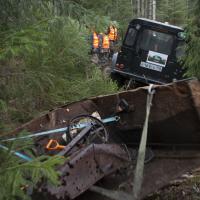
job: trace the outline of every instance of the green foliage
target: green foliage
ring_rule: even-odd
[[[0,157],[1,161],[0,166],[0,185],[1,191],[0,200],[7,200],[26,199],[30,199],[26,191],[31,189],[35,189],[40,181],[45,181],[49,183],[54,185],[59,183],[58,179],[59,173],[55,171],[55,166],[62,164],[64,162],[63,158],[55,156],[54,157],[42,156],[35,159],[29,148],[33,147],[32,143],[33,142],[29,140],[28,142],[21,141],[10,144],[9,150],[0,149]],[[12,153],[12,150],[16,150],[25,152],[34,159],[32,160],[34,161],[24,162],[18,157]]]
[[[115,17],[109,14],[109,9],[105,12],[100,12],[100,8],[89,8],[83,1],[47,0],[0,0],[0,5],[1,9],[0,16],[0,114],[0,131],[2,132],[13,128],[13,124],[16,125],[25,122],[42,111],[52,108],[52,107],[91,96],[106,94],[117,91],[117,86],[109,79],[104,77],[99,69],[90,62],[88,37],[94,27],[99,31],[104,31],[110,23]],[[51,158],[45,157],[34,159],[34,161],[24,163],[10,152],[0,150],[0,185],[1,191],[0,200],[28,199],[28,197],[24,191],[19,188],[27,185],[31,188],[36,186],[39,181],[44,178],[53,183],[57,183],[58,174],[54,170],[54,166],[61,163],[60,158],[56,157]],[[11,149],[26,152],[30,155],[29,149],[31,145],[22,143],[10,146]],[[127,15],[124,15],[124,21]]]
[[[96,95],[109,94],[114,92],[118,89],[116,84],[113,83],[110,79],[103,76],[101,71],[94,66],[92,66],[90,70],[88,72],[87,77],[83,83],[83,80],[80,78],[75,78],[69,89],[65,94],[69,99],[71,101],[75,101],[80,99],[80,97],[86,97],[84,98],[90,97]]]
[[[182,26],[186,24],[187,20],[187,0],[161,0],[157,1],[157,20],[164,22],[169,22],[170,24]]]
[[[96,67],[95,66],[91,67],[88,54],[89,50],[89,46],[85,37],[87,34],[87,30],[79,22],[68,17],[54,17],[54,18],[43,21],[23,29],[5,35],[2,47],[2,52],[1,56],[2,64],[0,67],[0,73],[2,77],[0,84],[0,97],[9,104],[10,113],[12,120],[23,121],[32,117],[35,111],[48,109],[55,105],[79,99],[91,95],[93,96],[101,93],[106,93],[117,90],[111,81],[104,81],[104,78],[100,74],[98,78],[94,71],[89,69]],[[90,81],[107,84],[104,90],[98,89],[98,85],[96,84],[89,85]],[[93,85],[96,85],[97,89],[95,91]],[[79,91],[76,90],[78,86]]]
[[[87,85],[92,79],[91,68],[90,59],[88,53],[90,51],[88,43],[88,34],[93,26],[100,31],[106,30],[110,22],[110,16],[100,16],[101,12],[96,13],[96,9],[90,9],[81,1],[66,1],[60,0],[56,2],[52,0],[42,1],[36,1],[30,0],[26,1],[20,0],[1,0],[0,3],[2,11],[1,13],[0,34],[0,87],[1,109],[7,105],[6,111],[0,110],[0,114],[3,112],[6,119],[10,118],[12,122],[16,123],[25,121],[32,118],[39,111],[46,110],[53,106],[85,97],[81,94],[89,94],[93,96],[99,94],[98,90],[105,94],[108,91],[115,91],[115,86],[109,81],[104,81],[107,85],[104,90],[92,89]],[[79,85],[81,92],[77,92],[76,87],[72,88],[72,86],[81,82]],[[88,87],[91,92],[84,92],[83,89],[88,91]],[[100,75],[103,85],[104,78]],[[70,94],[73,96],[70,96],[68,90],[71,88]],[[75,88],[76,92],[72,92]]]
[[[33,161],[24,163],[19,163],[16,159],[12,159],[9,155],[9,160],[4,160],[3,164],[1,164],[0,177],[0,183],[1,191],[0,200],[15,200],[16,198],[23,199],[29,199],[29,198],[26,194],[26,193],[23,189],[22,190],[23,186],[33,189],[31,188],[36,188],[37,184],[40,180],[45,178],[52,184],[58,184],[58,176],[59,174],[55,172],[54,166],[55,166],[61,163],[61,158],[55,157],[50,158],[46,159],[45,157],[46,161],[40,161],[44,159],[44,158],[37,159]],[[2,154],[1,157],[2,159]]]
[[[92,10],[92,15],[94,20],[91,19],[88,21],[92,21],[93,25],[93,27],[96,27],[97,31],[102,32],[106,31],[107,28],[110,23],[116,22],[120,31],[122,38],[124,34],[130,21],[134,16],[133,11],[133,6],[132,1],[116,0],[102,0],[96,1],[90,0],[86,1],[84,0],[80,0],[79,2],[84,8]],[[102,25],[99,25],[100,20],[101,22]]]
[[[185,61],[185,67],[187,67],[187,74],[190,76],[195,76],[198,78],[200,78],[200,67],[199,69],[200,63],[199,51],[200,47],[200,23],[199,19],[200,15],[200,0],[196,0],[193,9],[193,15],[191,18],[190,22],[187,27],[188,35],[188,41],[187,50],[186,48],[187,55]]]

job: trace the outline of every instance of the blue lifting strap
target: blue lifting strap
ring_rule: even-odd
[[[17,137],[1,140],[1,142],[13,141],[15,140],[22,139],[26,139],[34,137],[42,136],[47,135],[58,133],[62,133],[67,132],[67,131],[69,127],[66,127],[62,128],[56,129],[40,132],[36,133],[25,136]],[[119,121],[120,117],[118,116],[115,116],[107,118],[100,120],[104,123],[116,122]],[[78,129],[86,127],[89,124],[87,123],[80,123],[78,124],[73,126],[72,128],[76,128]]]
[[[33,159],[26,155],[16,151],[11,150],[10,152],[17,156],[18,157],[26,161],[32,161]],[[0,144],[0,148],[5,150],[8,151],[10,151],[8,150],[10,149],[5,146]]]

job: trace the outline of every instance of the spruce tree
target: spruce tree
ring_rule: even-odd
[[[89,46],[88,38],[91,25],[94,20],[99,22],[99,27],[103,27],[110,22],[110,16],[104,16],[101,18],[91,9],[84,8],[80,1],[48,0],[45,1],[41,0],[0,0],[0,62],[0,133],[14,129],[14,127],[31,119],[40,113],[53,107],[91,96],[117,91],[116,85],[110,80],[102,75],[99,69],[90,63]],[[58,175],[54,168],[55,165],[60,164],[60,158],[54,157],[33,158],[34,160],[30,162],[23,162],[9,151],[0,149],[0,200],[12,200],[29,198],[26,193],[26,187],[36,187],[36,184],[44,177],[48,180],[55,183]],[[19,142],[13,146],[8,144],[2,144],[9,147],[9,149],[28,152],[23,143]]]
[[[59,165],[63,163],[64,159],[60,157],[50,157],[44,156],[36,158],[30,150],[33,148],[33,143],[29,140],[28,142],[22,141],[18,142],[3,144],[4,147],[8,145],[8,150],[3,149],[1,143],[0,154],[0,200],[17,200],[15,199],[26,200],[31,199],[31,194],[33,190],[37,189],[37,185],[40,181],[44,181],[50,184],[59,184],[58,177],[59,173],[55,171],[55,166]],[[22,152],[27,155],[33,160],[31,161],[25,161],[19,157],[18,157],[12,152],[17,150],[18,152]]]
[[[191,12],[191,18],[189,23],[187,27],[188,39],[188,43],[186,51],[185,67],[188,69],[187,74],[190,76],[194,76],[198,78],[200,78],[200,58],[199,54],[200,46],[200,6],[200,0],[195,0],[194,4],[193,5],[193,12]]]
[[[185,0],[158,0],[157,3],[157,19],[160,21],[165,22],[169,22],[170,24],[183,26],[184,25],[186,24],[187,10],[187,1]]]

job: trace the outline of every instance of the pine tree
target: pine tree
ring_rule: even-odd
[[[103,28],[110,23],[110,16],[105,16],[99,17],[94,10],[87,9],[82,5],[82,1],[46,0],[22,0],[18,1],[12,0],[0,0],[0,5],[1,9],[0,16],[0,113],[0,133],[8,131],[17,125],[23,123],[32,118],[39,113],[52,107],[83,98],[117,91],[117,87],[110,79],[103,77],[99,69],[90,63],[90,59],[89,52],[90,48],[88,39],[90,28],[94,22],[99,22],[99,27]],[[56,157],[50,158],[46,157],[35,159],[28,163],[23,162],[8,151],[0,149],[0,200],[5,200],[24,199],[28,198],[23,188],[27,186],[31,187],[35,187],[37,182],[43,177],[55,183],[57,179],[57,173],[54,169],[55,165],[60,164],[61,159]],[[28,151],[21,142],[11,147],[14,150],[19,150]]]
[[[103,93],[108,93],[116,90],[115,84],[101,76],[101,81],[98,79],[99,87],[103,88],[101,85],[107,84],[103,91],[98,89],[94,91],[90,86],[88,89],[88,83],[94,80],[97,69],[91,65],[88,53],[91,50],[88,41],[90,28],[94,25],[100,30],[105,31],[110,22],[110,18],[105,16],[99,17],[95,12],[85,8],[85,4],[79,4],[74,1],[67,2],[63,1],[63,7],[60,8],[59,4],[54,5],[51,0],[47,1],[33,1],[29,0],[24,2],[20,1],[19,6],[21,10],[19,11],[15,1],[8,0],[0,0],[6,3],[2,5],[5,21],[0,26],[3,30],[0,35],[1,40],[0,47],[0,108],[7,107],[6,112],[14,123],[21,123],[30,119],[39,111],[49,109],[53,106],[83,98],[100,94],[100,90]],[[0,110],[0,114],[5,114],[5,110]],[[12,9],[8,6],[8,2],[12,5]],[[27,3],[33,5],[26,8]],[[84,82],[77,86],[77,82]],[[7,24],[6,28],[3,24]],[[81,92],[77,92],[81,88]],[[85,87],[82,87],[85,83]],[[56,7],[56,12],[54,6]]]
[[[170,24],[179,25],[184,25],[186,24],[187,12],[187,1],[185,0],[158,0],[157,3],[157,19],[160,21],[165,22],[169,22]]]
[[[31,193],[27,191],[35,189],[37,190],[37,183],[42,180],[43,182],[45,181],[51,184],[59,184],[58,177],[59,173],[55,171],[55,166],[59,165],[63,163],[63,158],[57,157],[50,157],[44,156],[36,158],[33,155],[30,150],[33,146],[32,141],[29,140],[28,142],[21,141],[19,142],[15,142],[11,144],[5,144],[9,146],[9,150],[5,150],[0,147],[0,161],[1,159],[0,168],[0,200],[14,200],[18,199],[22,200],[27,199],[31,199]],[[30,161],[25,161],[13,154],[12,150],[16,150],[26,152],[22,154],[28,155],[34,160]]]
[[[200,20],[199,22],[200,16],[200,0],[195,0],[193,7],[193,14],[191,17],[190,22],[187,27],[188,39],[188,43],[186,51],[185,67],[188,69],[187,74],[190,76],[195,76],[198,78],[200,78],[200,67],[199,69],[200,63],[199,51],[200,47]]]

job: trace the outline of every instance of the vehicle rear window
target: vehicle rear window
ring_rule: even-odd
[[[136,35],[136,30],[133,28],[129,28],[125,41],[125,45],[132,46],[134,44]]]
[[[148,51],[153,51],[169,55],[171,54],[174,37],[173,35],[156,31],[148,29],[144,29],[141,34],[138,41],[137,45],[137,49],[142,49]]]

